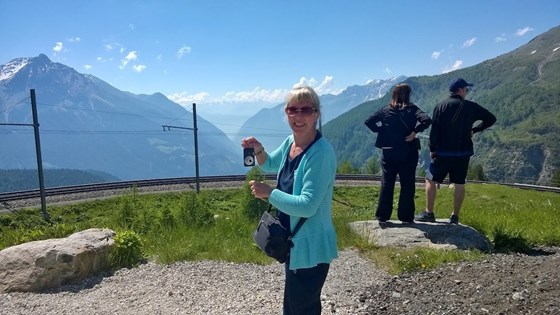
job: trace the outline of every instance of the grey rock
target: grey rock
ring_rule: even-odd
[[[80,281],[103,270],[108,267],[108,256],[114,244],[115,231],[107,229],[90,229],[75,233],[66,238],[44,240],[30,242],[6,248],[0,252],[0,292],[35,292],[57,287],[63,284]]]
[[[398,221],[389,221],[381,224],[376,220],[369,221],[360,221],[349,223],[352,230],[366,239],[371,243],[383,247],[401,247],[408,248],[417,246],[421,246],[440,249],[471,249],[475,248],[486,252],[492,250],[492,246],[489,240],[482,234],[471,227],[461,224],[450,224],[446,221],[438,220],[434,223],[416,222],[413,224],[403,224]]]

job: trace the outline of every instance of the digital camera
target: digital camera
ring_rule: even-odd
[[[244,162],[244,166],[248,167],[251,166],[255,166],[254,148],[244,148],[243,152]]]

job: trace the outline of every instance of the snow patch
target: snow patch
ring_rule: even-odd
[[[0,81],[7,80],[13,77],[17,72],[28,64],[29,60],[29,58],[19,58],[13,60],[6,64],[2,66],[0,64]]]

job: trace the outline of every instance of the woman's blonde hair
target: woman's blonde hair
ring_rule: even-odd
[[[299,103],[303,102],[311,104],[315,108],[316,112],[320,114],[320,101],[319,97],[312,87],[306,86],[301,86],[293,88],[286,97],[286,103],[285,107],[295,103]]]

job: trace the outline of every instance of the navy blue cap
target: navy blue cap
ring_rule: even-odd
[[[449,86],[449,90],[452,92],[456,91],[458,89],[463,88],[469,86],[473,86],[473,84],[469,83],[467,83],[464,79],[460,78],[455,78],[457,79],[452,80]]]

